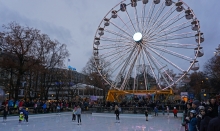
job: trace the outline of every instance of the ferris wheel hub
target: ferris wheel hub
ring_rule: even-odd
[[[136,32],[133,36],[134,41],[136,42],[140,42],[142,39],[142,34],[140,32]]]

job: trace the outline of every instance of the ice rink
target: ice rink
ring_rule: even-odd
[[[145,121],[145,117],[144,114],[121,114],[120,117],[120,123],[116,123],[115,116],[114,114],[100,113],[86,114],[82,114],[82,125],[77,125],[77,121],[73,122],[72,120],[72,116],[71,112],[67,112],[69,113],[62,113],[59,115],[52,113],[54,114],[47,114],[29,115],[29,121],[27,124],[26,122],[18,123],[18,116],[14,116],[8,117],[6,124],[2,122],[0,125],[0,131],[180,131],[181,127],[181,117],[177,118],[173,118],[173,114],[168,115],[164,115],[160,114],[156,117],[150,115],[149,117],[149,121]],[[181,114],[178,115],[181,116]]]

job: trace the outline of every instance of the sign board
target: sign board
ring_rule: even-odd
[[[194,94],[192,93],[190,93],[189,96],[190,99],[193,99],[194,98]]]
[[[181,92],[181,94],[179,95],[184,96],[188,96],[188,92]]]

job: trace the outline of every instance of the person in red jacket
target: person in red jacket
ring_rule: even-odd
[[[177,113],[178,111],[175,106],[173,112],[174,113],[174,117],[177,117]]]

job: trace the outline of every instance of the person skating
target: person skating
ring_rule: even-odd
[[[23,112],[20,112],[19,117],[19,123],[20,123],[24,120],[24,116]]]
[[[148,121],[148,110],[146,108],[145,113],[146,121]]]
[[[81,109],[79,105],[78,104],[76,111],[76,113],[75,113],[77,116],[78,126],[80,124],[81,126]]]
[[[166,106],[167,115],[169,115],[169,106]]]
[[[177,110],[175,106],[173,111],[174,115],[174,118],[177,117],[178,110]]]
[[[3,122],[6,122],[8,113],[8,105],[7,103],[4,107],[3,114]]]
[[[156,116],[158,116],[158,107],[156,105],[154,109],[155,115]]]
[[[76,109],[78,108],[74,107],[72,117],[72,121],[75,121],[76,119]]]
[[[119,112],[119,108],[116,104],[115,106],[115,111],[116,119],[116,123],[120,123]]]
[[[24,114],[25,120],[27,122],[28,122],[28,118],[29,112],[27,107]]]

